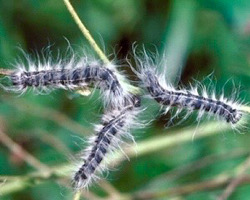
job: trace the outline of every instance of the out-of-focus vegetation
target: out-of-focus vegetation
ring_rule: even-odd
[[[182,0],[162,1],[114,0],[73,0],[72,4],[83,21],[108,56],[115,51],[119,59],[123,59],[131,52],[132,44],[136,41],[138,45],[145,44],[145,48],[152,51],[156,49],[167,57],[167,77],[176,83],[180,80],[184,86],[194,78],[200,80],[213,72],[212,80],[219,95],[224,89],[226,96],[230,96],[234,87],[240,91],[240,98],[249,103],[250,59],[250,0]],[[250,155],[249,148],[250,139],[249,132],[242,134],[226,129],[219,129],[205,120],[192,141],[192,135],[196,128],[195,117],[183,124],[165,129],[164,126],[169,116],[159,117],[159,113],[155,111],[157,105],[150,100],[143,100],[143,105],[147,107],[144,118],[156,119],[151,125],[142,130],[133,131],[139,145],[138,156],[132,156],[130,161],[123,161],[108,175],[107,182],[90,188],[89,196],[94,194],[104,198],[109,193],[116,196],[112,199],[120,199],[119,194],[130,199],[134,198],[169,199],[214,199],[222,194],[232,178],[237,178],[242,171],[242,167]],[[62,167],[73,162],[72,156],[85,147],[84,139],[93,131],[92,123],[98,123],[102,112],[102,104],[97,91],[90,97],[82,97],[66,91],[56,91],[48,95],[36,95],[31,92],[20,97],[1,91],[0,100],[0,179],[0,199],[19,200],[72,199],[73,194],[70,184],[70,173]],[[34,55],[50,44],[55,56],[59,48],[63,53],[68,47],[67,37],[76,53],[81,55],[84,48],[90,48],[68,12],[62,0],[0,0],[0,68],[13,68],[12,64],[21,53],[17,47],[21,47],[24,51]],[[249,200],[250,196],[249,174],[246,183],[237,186],[229,199]],[[45,171],[56,166],[59,171],[66,174],[49,177],[41,176],[39,170]],[[22,160],[23,152],[19,148],[13,153],[13,145],[10,138],[33,156]],[[31,172],[39,173],[36,177],[32,177]],[[110,183],[117,191],[110,189]],[[205,79],[204,84],[208,84]]]

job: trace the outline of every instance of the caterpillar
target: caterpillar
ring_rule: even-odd
[[[126,88],[121,86],[119,79],[125,79],[122,75],[117,73],[113,64],[102,64],[97,61],[92,61],[90,62],[86,59],[82,59],[79,61],[74,61],[73,59],[67,63],[62,61],[58,64],[47,63],[45,64],[39,63],[37,66],[29,60],[29,66],[32,66],[27,69],[24,65],[18,66],[18,69],[13,72],[9,77],[11,83],[11,87],[3,87],[7,90],[18,93],[24,93],[30,88],[41,93],[45,92],[47,93],[54,89],[59,89],[72,90],[79,89],[83,88],[87,86],[92,86],[101,90],[106,105],[112,104],[113,107],[119,107],[125,105],[127,101],[131,101],[131,96]]]
[[[101,125],[96,126],[96,135],[90,139],[89,144],[89,148],[85,152],[83,156],[84,164],[80,165],[79,169],[75,173],[73,180],[73,184],[76,189],[87,188],[93,180],[97,179],[98,176],[95,174],[100,174],[103,170],[102,162],[106,155],[109,151],[113,151],[118,148],[123,140],[120,138],[128,138],[133,140],[133,136],[131,135],[129,131],[135,124],[136,120],[136,116],[139,112],[138,108],[140,105],[140,97],[133,97],[134,101],[133,104],[127,104],[123,109],[117,109],[109,111],[103,116]]]
[[[145,87],[149,93],[152,98],[161,105],[165,107],[166,109],[165,113],[167,113],[169,109],[177,107],[177,116],[184,108],[188,111],[186,116],[182,119],[186,119],[195,109],[199,112],[198,116],[198,120],[202,117],[204,113],[207,113],[214,116],[222,119],[233,126],[239,122],[243,115],[243,113],[240,109],[240,104],[226,99],[222,95],[218,100],[215,94],[212,94],[210,98],[206,90],[199,94],[198,89],[193,87],[191,90],[183,89],[176,89],[171,85],[166,83],[166,81],[163,77],[156,75],[157,73],[153,68],[148,66],[144,62],[145,66],[140,66],[140,73],[136,72],[142,82],[143,87]]]

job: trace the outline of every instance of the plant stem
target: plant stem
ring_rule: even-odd
[[[138,143],[136,146],[132,145],[129,147],[124,149],[124,151],[127,155],[130,158],[142,156],[151,153],[158,151],[177,145],[190,141],[191,143],[193,134],[196,129],[196,127],[186,128],[179,131],[172,132],[172,133],[167,135],[161,134],[161,136],[154,137]],[[61,164],[57,166],[52,167],[50,177],[46,177],[42,174],[38,172],[26,175],[11,181],[7,182],[0,187],[0,194],[4,196],[17,191],[23,190],[28,187],[34,186],[36,184],[40,184],[46,180],[51,179],[55,180],[61,178],[68,176],[71,172],[72,166],[68,164]],[[199,139],[211,136],[216,134],[219,126],[220,126],[220,130],[226,131],[231,129],[231,127],[227,125],[223,126],[216,123],[207,123],[200,127],[197,131],[195,139]],[[122,152],[116,152],[114,157],[108,159],[111,166],[115,166],[126,159]],[[38,179],[40,181],[33,181]]]
[[[141,91],[139,88],[132,85],[128,83],[128,82],[117,70],[112,67],[112,65],[107,65],[111,63],[110,62],[106,56],[97,44],[93,38],[89,31],[86,27],[82,22],[71,4],[69,0],[63,0],[67,8],[75,22],[76,23],[83,34],[88,41],[91,46],[100,58],[104,63],[105,64],[107,64],[106,68],[107,67],[114,70],[117,77],[119,81],[123,87],[128,89],[128,91],[134,94],[138,94],[142,92]]]
[[[76,200],[80,200],[81,194],[81,192],[79,191],[77,192],[76,192],[73,199]]]
[[[91,35],[89,31],[82,22],[76,12],[73,7],[69,1],[70,0],[63,0],[68,10],[76,23],[81,31],[88,41],[89,43],[101,59],[105,64],[108,64],[109,62],[108,58],[107,58],[103,52],[97,44]]]

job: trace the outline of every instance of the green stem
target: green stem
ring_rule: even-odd
[[[111,63],[110,62],[106,56],[97,44],[93,38],[89,31],[86,27],[82,22],[71,4],[69,1],[70,0],[63,0],[67,8],[75,22],[78,26],[81,31],[91,46],[100,58],[107,66],[105,67],[109,67],[112,65],[107,65]],[[134,94],[138,94],[142,92],[141,91],[139,88],[132,85],[128,83],[128,82],[119,72],[112,68],[115,72],[119,81],[120,81],[121,85],[125,88],[130,92]]]
[[[102,60],[105,64],[108,64],[109,62],[108,58],[107,58],[103,52],[97,44],[91,35],[89,31],[82,22],[76,12],[73,7],[69,1],[70,0],[63,0],[66,6],[72,17],[78,26],[81,31],[88,41],[91,46]]]
[[[124,151],[130,158],[142,156],[151,153],[158,151],[181,144],[187,142],[192,142],[192,137],[196,129],[196,135],[195,140],[200,139],[214,135],[218,132],[214,131],[219,129],[217,128],[220,127],[220,130],[223,131],[229,130],[232,128],[230,126],[216,123],[213,123],[208,123],[202,126],[197,129],[196,127],[186,128],[183,130],[172,132],[171,134],[160,136],[154,137],[144,141],[140,142],[136,145],[134,145],[124,149]],[[42,174],[39,172],[32,173],[10,181],[2,184],[0,188],[0,194],[3,196],[19,191],[23,190],[26,188],[34,186],[34,185],[43,183],[46,180],[50,179],[54,180],[59,179],[63,177],[69,176],[71,172],[72,166],[68,164],[61,164],[52,168],[52,172],[49,176],[45,174]],[[126,160],[123,153],[118,152],[111,158],[109,158],[110,163],[112,166],[117,165],[122,161]],[[37,179],[39,181],[33,181]]]

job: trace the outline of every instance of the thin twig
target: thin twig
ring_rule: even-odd
[[[73,200],[80,200],[81,194],[81,192],[79,191],[75,193]]]
[[[78,26],[81,31],[88,41],[91,46],[102,60],[105,64],[109,63],[109,61],[108,59],[100,48],[95,41],[91,35],[89,31],[82,22],[76,12],[73,7],[69,1],[70,0],[63,0],[67,8],[75,22]]]
[[[43,118],[47,120],[50,120],[54,122],[60,126],[72,132],[82,136],[82,135],[89,134],[89,131],[80,124],[77,122],[73,120],[63,113],[56,110],[52,108],[48,108],[40,105],[35,104],[30,102],[28,103],[19,99],[17,100],[13,100],[13,98],[10,102],[9,99],[5,97],[0,97],[5,99],[4,103],[5,103],[20,110],[29,114],[32,115]]]
[[[134,199],[144,199],[142,200],[149,199],[157,199],[163,197],[168,197],[178,195],[186,195],[192,193],[194,193],[200,191],[216,189],[222,187],[232,181],[236,180],[238,178],[234,179],[230,174],[228,175],[217,176],[216,178],[198,183],[194,183],[178,187],[166,189],[167,190],[153,192],[143,191],[135,193],[133,196]],[[242,184],[250,183],[250,175],[246,175],[242,181],[239,183]]]
[[[94,50],[100,58],[105,64],[109,64],[110,62],[106,56],[97,44],[91,35],[89,31],[80,19],[70,2],[69,0],[63,0],[67,8],[75,22],[76,23],[86,39],[87,39],[89,43]],[[137,94],[141,93],[141,89],[130,84],[128,82],[118,71],[115,71],[116,75],[119,80],[119,81],[124,88],[128,88],[129,91],[135,94]],[[112,65],[108,65],[105,67],[109,67]]]
[[[250,107],[248,106],[244,106],[242,105],[240,109],[243,111],[250,113]]]
[[[104,200],[104,198],[101,198],[96,195],[93,193],[89,191],[77,191],[74,195],[73,200],[80,200],[82,195],[85,199],[90,200]]]
[[[159,176],[155,178],[150,182],[153,182],[161,180],[171,182],[169,181],[174,181],[177,179],[193,172],[195,172],[200,169],[215,163],[216,161],[220,161],[227,160],[243,156],[245,156],[250,153],[250,150],[242,149],[239,149],[235,150],[227,152],[220,154],[209,155],[191,163],[189,163],[183,166],[181,166],[172,170],[167,172],[167,173],[159,175]]]
[[[69,174],[70,174],[71,170],[71,166],[59,165],[57,166],[51,167],[51,172],[50,174],[46,174],[39,171],[30,173],[26,175],[21,176],[17,176],[14,178],[9,180],[9,182],[7,178],[7,182],[0,187],[0,195],[4,196],[5,195],[18,191],[24,190],[26,188],[31,187],[35,185],[43,183],[45,181],[52,180],[56,180],[64,177]]]
[[[154,137],[138,143],[136,146],[132,145],[129,147],[124,149],[124,151],[130,158],[142,156],[151,153],[158,151],[181,144],[187,142],[191,142],[193,133],[197,126],[193,127],[187,128],[177,131],[171,133],[173,134],[161,134],[161,136]],[[16,181],[7,182],[0,188],[0,192],[4,195],[10,194],[10,193],[22,190],[33,185],[29,184],[32,179],[32,183],[37,179],[41,180],[35,184],[42,183],[43,178],[44,176],[40,173],[32,173],[32,174],[24,176],[20,182],[16,183]],[[214,135],[217,133],[214,130],[218,129],[218,123],[208,123],[201,126],[197,132],[195,139],[199,139]],[[68,164],[60,164],[60,165],[53,167],[53,172],[51,176],[55,180],[58,178],[66,177],[71,173],[72,166]],[[124,154],[120,152],[116,152],[114,156],[109,159],[111,166],[115,166],[124,160],[125,160]],[[222,131],[230,130],[230,126],[221,126]],[[46,181],[50,178],[46,177]],[[28,183],[24,181],[25,179]]]
[[[1,175],[0,178],[0,182],[3,181],[14,181],[20,178],[20,176],[13,176]]]
[[[39,139],[47,144],[49,144],[51,146],[63,155],[71,155],[72,153],[72,151],[58,138],[52,134],[50,134],[47,132],[43,130],[38,130],[34,132],[40,133],[38,134],[40,135],[36,135],[38,139]]]
[[[89,191],[82,191],[82,197],[83,195],[86,200],[105,200],[105,198],[102,198],[98,196],[94,193]]]
[[[13,70],[6,69],[0,68],[0,75],[4,75],[8,76],[12,74],[13,72]]]
[[[194,127],[185,128],[177,131],[172,131],[171,134],[167,135],[161,134],[161,136],[154,137],[139,143],[137,145],[127,148],[124,149],[124,151],[129,158],[137,157],[140,156],[158,151],[159,151],[168,147],[174,146],[192,140],[193,134],[196,130],[196,134],[195,139],[198,139],[210,136],[217,134],[216,130],[220,131],[224,131],[229,130],[232,128],[228,125],[224,124],[219,124],[215,122],[211,122],[203,125],[198,128],[196,126]],[[118,165],[121,161],[126,160],[126,157],[122,156],[121,157],[119,152],[118,155],[119,155],[115,160],[111,160],[113,164]]]
[[[219,198],[217,199],[220,200],[224,200],[228,199],[230,195],[234,192],[238,185],[239,185],[244,181],[246,176],[246,172],[250,167],[250,155],[247,159],[236,168],[236,178],[229,182],[226,188]]]
[[[114,186],[107,181],[105,180],[101,180],[99,183],[99,184],[101,187],[103,189],[108,193],[109,199],[121,199],[122,195]]]
[[[32,166],[39,171],[43,173],[48,173],[50,172],[50,168],[46,166],[46,165],[42,163],[38,160],[32,155],[25,150],[18,144],[13,141],[10,137],[1,130],[4,127],[1,127],[0,130],[0,140],[13,154],[17,155],[27,163]]]

